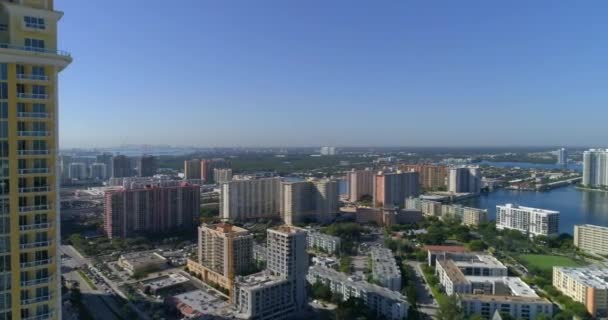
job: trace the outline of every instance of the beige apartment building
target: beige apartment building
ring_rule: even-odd
[[[597,254],[604,255],[608,255],[608,227],[599,226],[595,225],[585,224],[583,225],[575,225],[574,230],[574,245],[582,250]]]
[[[580,303],[584,304],[588,312],[595,318],[605,318],[608,314],[608,268],[595,266],[577,268],[559,267],[553,267],[553,286],[565,295]]]

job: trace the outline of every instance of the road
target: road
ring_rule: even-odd
[[[78,272],[74,270],[63,275],[66,280],[77,281],[79,285],[82,296],[82,301],[92,316],[96,320],[119,320],[106,304],[103,297],[106,293],[93,288],[86,282]]]
[[[432,293],[430,288],[424,279],[423,273],[421,267],[421,262],[409,260],[405,262],[414,269],[416,276],[415,280],[416,284],[416,290],[418,299],[417,303],[418,311],[421,313],[426,315],[427,317],[435,319],[437,314],[438,309],[438,305],[435,299],[433,298]]]

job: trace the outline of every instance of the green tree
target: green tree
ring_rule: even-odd
[[[461,309],[458,301],[455,295],[447,296],[442,304],[440,304],[439,309],[437,315],[437,320],[464,320],[464,315]]]
[[[469,242],[467,246],[472,251],[482,251],[486,249],[486,247],[485,243],[481,240],[473,240]]]
[[[314,298],[323,300],[328,301],[331,299],[332,295],[331,290],[329,286],[319,281],[316,281],[311,287],[311,294]]]

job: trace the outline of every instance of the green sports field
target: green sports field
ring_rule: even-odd
[[[543,270],[552,270],[552,267],[556,266],[573,267],[584,265],[568,257],[549,255],[526,254],[528,255],[520,255],[519,258],[523,261],[525,265],[529,266],[533,266],[539,268]]]

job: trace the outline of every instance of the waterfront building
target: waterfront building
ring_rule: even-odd
[[[455,193],[471,193],[476,194],[480,193],[481,187],[481,174],[478,167],[454,167],[449,169],[448,182],[448,191]]]
[[[399,292],[401,291],[402,277],[400,269],[397,264],[392,251],[386,248],[380,247],[372,247],[370,251],[372,275],[374,280],[380,285],[391,290]]]
[[[268,229],[267,234],[266,265],[267,269],[259,273],[236,278],[234,298],[235,306],[238,313],[237,318],[258,319],[282,319],[292,317],[299,312],[305,309],[308,303],[306,283],[306,276],[308,269],[308,256],[306,252],[306,230],[290,226],[282,226],[275,229]]]
[[[591,149],[583,153],[583,171],[582,184],[585,186],[595,188],[608,187],[608,149]]]
[[[227,169],[231,168],[231,161],[220,158],[214,159],[205,159],[201,160],[201,178],[205,184],[211,184],[218,183],[214,179],[214,169],[218,168],[219,169]]]
[[[417,210],[422,211],[423,215],[429,216],[442,217],[442,203],[437,201],[425,200],[418,198],[411,197],[406,199],[405,204],[405,208],[409,210]]]
[[[71,63],[72,59],[69,53],[57,50],[58,22],[64,13],[54,10],[53,1],[0,0],[1,13],[0,31],[2,35],[0,50],[0,165],[1,170],[0,188],[0,319],[61,319],[62,299],[60,268],[61,261],[59,227],[59,182],[61,177],[58,171],[57,157],[59,149],[58,133],[59,101],[58,97],[59,73]],[[69,176],[71,159],[64,157],[62,167],[64,175]]]
[[[253,235],[247,230],[228,223],[218,223],[216,224],[203,224],[198,229],[198,260],[196,261],[189,259],[187,263],[188,270],[198,276],[205,282],[218,286],[228,292],[232,298],[235,277],[239,275],[245,275],[254,269],[253,250]]]
[[[553,267],[553,286],[563,294],[584,305],[589,313],[595,318],[606,318],[608,315],[608,268],[601,266],[592,266],[588,267],[580,267],[576,268],[568,267]]]
[[[131,167],[130,159],[124,155],[117,155],[112,158],[112,178],[120,178],[129,177],[133,176],[133,171]]]
[[[407,312],[409,305],[405,297],[398,292],[368,282],[355,275],[350,276],[332,269],[318,265],[309,268],[307,278],[308,282],[312,285],[315,283],[320,282],[328,286],[333,294],[339,296],[343,302],[352,297],[359,298],[366,304],[368,308],[378,316],[381,316],[391,320],[401,320],[407,318]]]
[[[452,205],[442,205],[442,217],[444,218],[448,217],[455,218],[461,221],[463,225],[470,226],[478,226],[482,223],[487,222],[487,210],[469,207],[465,207],[461,205],[454,204]]]
[[[281,212],[284,222],[289,225],[303,222],[311,220],[322,222],[327,222],[331,221],[339,210],[339,186],[337,181],[328,179],[310,179],[312,180],[293,182],[283,182],[281,185]]]
[[[336,148],[331,146],[323,146],[325,147],[321,147],[320,152],[321,155],[327,156],[331,156],[336,155]]]
[[[334,254],[338,252],[340,248],[341,240],[339,237],[337,237],[311,230],[312,231],[308,231],[307,238],[307,247],[313,249],[319,249],[330,254]]]
[[[573,241],[575,246],[582,250],[593,253],[601,255],[608,255],[608,227],[586,224],[582,225],[574,225],[574,234]]]
[[[448,171],[448,167],[443,165],[415,164],[411,164],[407,165],[404,165],[401,167],[403,171],[413,171],[419,173],[419,180],[421,187],[425,190],[438,190],[446,188],[446,183]]]
[[[388,207],[392,206],[403,207],[405,203],[406,198],[411,197],[417,197],[420,193],[420,187],[418,181],[419,180],[417,172],[403,172],[399,171],[395,172],[383,172],[381,171],[376,174],[374,181],[374,191],[373,198],[375,207]]]
[[[567,164],[567,160],[568,154],[566,149],[565,148],[561,148],[556,151],[557,156],[557,160],[556,164],[562,166],[566,166]]]
[[[262,218],[280,218],[281,186],[281,177],[259,178],[246,176],[238,177],[235,176],[233,180],[220,184],[220,214],[222,218],[233,221]]]
[[[105,180],[107,179],[107,175],[106,164],[104,163],[100,163],[94,162],[96,163],[91,164],[90,171],[90,178],[97,180]]]
[[[201,160],[199,159],[192,159],[190,160],[185,160],[184,163],[184,179],[189,180],[197,180],[201,179]]]
[[[232,180],[232,169],[228,168],[214,168],[213,170],[213,174],[214,180],[215,182],[220,184]]]
[[[560,213],[556,211],[520,206],[511,204],[497,205],[496,224],[496,229],[508,229],[515,230],[532,235],[532,236],[539,235],[547,236],[557,234],[559,233],[559,217]]]
[[[87,177],[86,172],[86,167],[84,163],[80,162],[74,162],[69,164],[69,178],[73,180],[82,180],[86,178]]]
[[[123,238],[132,236],[137,233],[142,232],[157,233],[180,228],[190,228],[199,215],[200,207],[200,186],[184,182],[170,181],[163,181],[155,179],[135,179],[131,182],[127,178],[122,186],[106,191],[104,195],[104,226],[108,238]]]
[[[346,174],[346,178],[348,182],[348,192],[350,201],[358,201],[364,196],[368,196],[372,197],[373,191],[374,177],[374,173],[371,169],[359,170],[354,170],[354,169]]]
[[[140,177],[151,177],[155,175],[158,169],[158,165],[156,157],[148,155],[145,155],[137,158],[136,166],[137,176]]]

